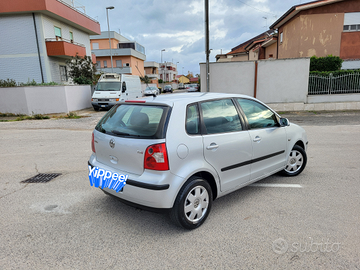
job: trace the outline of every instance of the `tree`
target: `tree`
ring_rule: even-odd
[[[194,77],[192,72],[188,71],[188,75],[185,76],[189,79],[190,79]]]
[[[152,81],[151,80],[146,74],[144,77],[140,77],[140,80],[146,84],[148,84]]]
[[[77,55],[76,56],[71,59],[72,60],[67,61],[68,71],[69,76],[75,83],[80,84],[95,84],[96,82],[95,78],[96,68],[92,61],[91,57],[89,56],[84,56],[84,58],[81,57]]]

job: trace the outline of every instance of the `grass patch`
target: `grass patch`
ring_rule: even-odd
[[[84,117],[88,117],[86,116],[80,116],[75,112],[70,112],[66,115],[46,115],[40,114],[26,115],[20,114],[4,113],[0,113],[0,117],[4,119],[0,119],[0,122],[10,122],[14,121],[33,120],[38,120],[54,118],[57,119],[78,119]]]
[[[82,117],[78,115],[74,112],[69,112],[65,117],[65,118],[74,119],[78,119]]]
[[[50,119],[50,117],[45,115],[39,114],[35,114],[33,115],[29,115],[31,116],[26,115],[22,115],[15,119],[15,121],[31,120],[35,120]]]
[[[78,113],[74,112],[69,112],[68,114],[64,115],[60,114],[54,115],[53,114],[51,118],[60,119],[77,119],[85,117],[88,117],[86,116],[80,116],[76,114]]]

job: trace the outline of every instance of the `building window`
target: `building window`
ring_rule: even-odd
[[[283,41],[283,32],[281,32],[280,35],[280,43],[284,42]]]
[[[350,13],[345,13],[344,16],[344,20],[343,31],[360,31],[360,12],[352,12]]]
[[[96,61],[96,66],[97,68],[101,68],[101,64],[100,61]]]
[[[60,68],[60,73],[61,81],[68,81],[67,70],[66,66],[59,65],[61,66],[59,66]]]
[[[269,54],[269,59],[273,58],[273,54]]]
[[[61,29],[61,28],[54,26],[55,37],[58,39],[60,38],[61,39],[62,38]]]
[[[105,60],[104,59],[103,64],[104,68],[107,68],[107,61]]]
[[[93,50],[94,49],[99,49],[99,43],[92,43]]]
[[[356,24],[358,25],[344,25],[343,27],[343,31],[349,32],[360,31],[360,24]]]
[[[116,67],[120,67],[121,69],[122,65],[122,60],[116,60]]]
[[[69,34],[71,43],[73,43],[73,32],[70,31]]]

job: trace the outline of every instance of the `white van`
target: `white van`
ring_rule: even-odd
[[[95,111],[97,111],[101,108],[109,109],[110,108],[119,102],[125,100],[139,98],[143,96],[140,79],[139,76],[134,75],[130,75],[111,73],[106,73],[101,76],[95,88],[92,98],[92,105]]]

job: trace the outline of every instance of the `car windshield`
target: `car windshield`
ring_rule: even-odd
[[[145,91],[146,90],[157,90],[157,88],[155,87],[146,87]]]
[[[166,84],[165,88],[171,88],[171,86],[167,85]]]
[[[120,82],[99,82],[96,87],[96,91],[119,91],[121,86]]]
[[[114,136],[138,138],[153,138],[155,139],[164,138],[165,124],[166,116],[170,107],[157,105],[155,106],[127,104],[122,104],[114,107],[101,119],[95,129],[103,133],[110,134]]]

